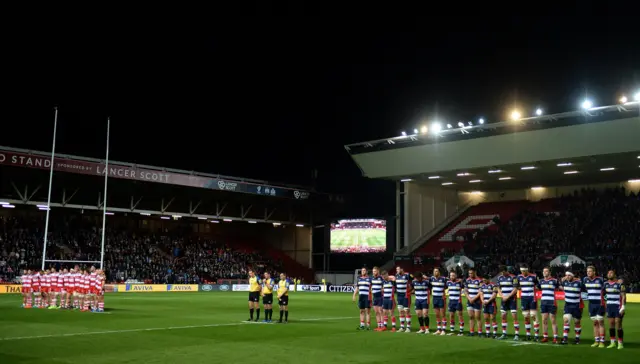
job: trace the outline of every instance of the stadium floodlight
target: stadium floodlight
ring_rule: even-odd
[[[180,215],[172,215],[173,218],[178,219],[182,218],[182,216]]]
[[[629,183],[640,183],[640,179],[631,179],[633,180],[628,180]]]
[[[624,104],[628,102],[628,98],[626,96],[622,96],[619,100],[620,103]]]
[[[470,180],[469,183],[476,183],[483,182],[481,180]]]
[[[414,129],[414,134],[418,134],[419,133],[418,129]]]
[[[459,126],[460,128],[464,127],[464,123],[462,122],[458,122],[457,126],[458,124],[458,128]]]
[[[532,170],[536,168],[535,166],[525,166],[521,167],[521,170]]]
[[[5,208],[15,208],[15,206],[11,204],[3,204],[2,207]]]
[[[543,112],[541,108],[538,108],[535,113],[537,116],[543,115],[542,114]]]
[[[571,170],[573,171],[565,171],[564,174],[576,174],[579,172],[575,170]]]
[[[511,177],[500,177],[499,180],[510,180],[513,178]]]
[[[511,119],[514,121],[516,121],[520,119],[521,117],[521,113],[517,110],[513,110],[511,113]]]
[[[409,182],[413,180],[409,178],[405,179],[402,179],[399,181],[404,182]]]
[[[296,224],[296,227],[304,227],[304,225],[302,224]]]
[[[565,167],[570,166],[573,164],[570,162],[565,162],[557,164],[558,167]]]
[[[583,101],[582,106],[583,109],[589,109],[593,107],[593,104],[591,100],[587,99]]]
[[[8,202],[0,201],[0,205],[7,205],[10,203]],[[640,156],[639,157],[640,159]]]
[[[252,224],[256,224],[258,222],[254,221],[248,221],[248,223]]]
[[[219,223],[219,221],[215,220],[211,220],[208,222],[213,223]]]
[[[503,172],[502,170],[498,169],[492,169],[494,170],[489,170],[488,173],[499,173]]]
[[[404,131],[402,131],[401,134],[403,136],[407,136],[407,133]]]
[[[445,182],[440,185],[446,186],[447,185],[451,185],[454,183],[452,182]]]
[[[453,128],[452,127],[452,126],[449,122],[447,125],[448,130],[449,129]]]
[[[224,222],[232,222],[232,219],[223,219]]]
[[[103,214],[108,215],[114,215],[114,213],[112,212],[106,212]]]
[[[207,218],[205,217],[198,217],[199,220],[207,220]]]
[[[161,219],[165,220],[169,220],[171,218],[167,216],[161,216]]]
[[[140,215],[147,216],[151,216],[151,214],[149,213],[145,213],[141,212]]]
[[[45,205],[35,205],[39,208],[46,208],[49,206]]]
[[[47,207],[39,207],[38,209],[41,211],[47,211],[50,209]]]
[[[462,172],[464,173],[458,173],[457,176],[461,177],[465,176],[469,176],[471,174],[467,172]]]
[[[478,122],[480,123],[478,124],[484,124],[485,120],[482,118],[480,118]]]
[[[607,167],[605,168],[601,168],[600,171],[611,171],[616,169],[613,167]]]
[[[541,190],[545,188],[541,186],[540,186],[535,186],[530,188],[533,190]]]
[[[441,131],[442,129],[442,125],[438,122],[434,122],[431,127],[434,132],[437,133]]]
[[[640,91],[638,92],[634,95],[634,100],[636,101],[640,101]]]
[[[438,179],[442,177],[435,175],[437,176],[429,176],[428,179]]]
[[[429,131],[428,130],[427,126],[422,126],[421,129],[421,133],[425,134]]]

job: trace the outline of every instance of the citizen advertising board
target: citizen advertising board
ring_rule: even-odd
[[[21,286],[12,284],[11,285],[7,284],[3,284],[1,285],[0,286],[0,294],[14,294],[21,293]]]
[[[249,285],[247,284],[233,284],[232,287],[232,291],[237,292],[248,292],[249,290]]]
[[[355,292],[355,287],[353,286],[347,286],[343,285],[339,286],[333,285],[327,288],[328,292],[334,292],[347,293],[351,293]]]
[[[296,291],[307,292],[326,292],[326,286],[322,285],[297,285],[296,287]]]

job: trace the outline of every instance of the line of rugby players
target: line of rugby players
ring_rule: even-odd
[[[25,270],[20,278],[22,286],[23,308],[74,309],[85,312],[104,312],[104,286],[106,277],[102,270],[98,270],[93,266],[88,270],[82,270],[77,264],[74,268],[67,270],[66,268],[58,272],[53,268],[42,271]]]

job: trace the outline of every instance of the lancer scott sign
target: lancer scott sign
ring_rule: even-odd
[[[355,292],[355,287],[353,286],[331,286],[329,287],[328,288],[328,292],[336,292],[347,293],[351,293]]]
[[[185,171],[184,173],[173,171],[167,171],[161,168],[148,167],[144,168],[119,162],[109,163],[108,170],[103,163],[81,159],[76,159],[72,156],[55,157],[53,168],[56,171],[90,175],[104,176],[105,173],[114,178],[160,183],[225,191],[277,197],[282,197],[299,200],[306,200],[311,197],[311,193],[307,191],[285,187],[277,187],[261,184],[213,177]],[[0,165],[5,165],[48,170],[51,166],[51,157],[44,154],[28,154],[6,150],[0,147]]]

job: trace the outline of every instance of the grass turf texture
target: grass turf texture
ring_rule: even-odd
[[[22,309],[20,295],[0,295],[0,364],[25,363],[146,363],[268,363],[309,363],[313,364],[342,363],[485,363],[508,362],[521,364],[560,363],[637,363],[640,347],[636,342],[640,333],[639,304],[628,304],[625,320],[625,350],[592,348],[592,324],[584,319],[582,344],[565,346],[450,336],[438,337],[413,333],[363,332],[355,330],[359,323],[357,307],[351,301],[351,294],[335,293],[291,293],[289,325],[241,323],[248,318],[247,293],[217,292],[193,293],[131,293],[107,294],[108,315],[58,310]],[[276,304],[273,319],[279,318]],[[414,315],[414,332],[418,325]],[[510,322],[509,333],[513,333]]]
[[[386,230],[380,229],[348,229],[342,230],[338,229],[331,231],[330,240],[330,248],[336,250],[344,249],[349,247],[358,246],[374,248],[378,248],[384,250],[386,249]]]

